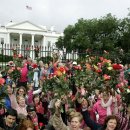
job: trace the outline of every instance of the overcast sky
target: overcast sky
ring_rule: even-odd
[[[77,22],[78,19],[82,18],[86,19],[99,18],[106,15],[106,14],[110,13],[118,18],[122,18],[127,17],[129,11],[128,9],[130,6],[130,0],[0,0],[0,24],[5,24],[12,20],[14,22],[21,22],[27,20],[28,20],[33,23],[39,25],[44,25],[48,27],[48,28],[51,26],[55,26],[55,30],[62,31],[70,24],[72,25]],[[27,5],[28,6],[32,7],[32,10],[25,9]]]

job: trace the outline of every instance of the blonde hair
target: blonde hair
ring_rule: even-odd
[[[32,121],[28,119],[24,119],[21,123],[18,130],[27,130],[27,128],[32,128],[34,130],[34,125]]]
[[[70,113],[69,117],[69,121],[71,121],[74,117],[78,117],[80,124],[82,122],[83,118],[82,114],[79,112],[74,112],[74,111]]]
[[[22,96],[18,95],[16,98],[18,104],[20,103],[18,102],[21,98],[25,100],[24,96]]]

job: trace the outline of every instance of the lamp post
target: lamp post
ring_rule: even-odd
[[[3,50],[4,38],[1,38],[1,42],[2,48],[1,52],[2,56],[2,69],[3,67],[3,59],[4,51]]]

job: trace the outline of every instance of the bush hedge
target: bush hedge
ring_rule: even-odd
[[[0,54],[0,62],[8,62],[13,60],[13,56],[4,55]]]
[[[36,60],[39,61],[44,61],[42,62],[46,64],[47,63],[49,63],[49,61],[53,61],[53,58],[51,56],[47,56],[45,57],[41,57],[38,59]]]

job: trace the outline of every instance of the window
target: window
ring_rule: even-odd
[[[4,38],[0,38],[0,43],[3,44],[4,44]]]
[[[17,41],[17,39],[14,39],[14,41]]]

